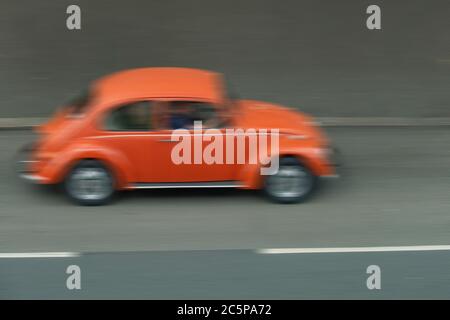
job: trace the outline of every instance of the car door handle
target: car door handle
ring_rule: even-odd
[[[167,142],[172,143],[179,142],[176,140],[166,139],[162,139],[158,141],[161,142]]]

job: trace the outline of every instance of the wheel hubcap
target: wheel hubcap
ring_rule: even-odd
[[[276,174],[268,178],[267,188],[269,192],[275,196],[282,198],[289,198],[302,196],[308,192],[311,186],[311,178],[309,174],[305,170],[305,169],[299,166],[281,166]]]
[[[109,176],[105,170],[98,168],[78,168],[72,175],[69,182],[69,189],[72,194],[77,198],[83,200],[98,200],[103,199],[107,197],[111,194],[112,190],[111,185],[111,180]]]

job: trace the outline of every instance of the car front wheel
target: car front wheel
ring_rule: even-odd
[[[108,203],[114,192],[114,182],[113,177],[109,170],[104,165],[98,161],[92,160],[83,160],[74,167],[72,169],[66,178],[64,183],[65,191],[69,198],[79,204],[84,205],[102,205]]]
[[[317,183],[317,177],[304,165],[294,157],[286,157],[280,159],[278,172],[272,175],[265,176],[264,186],[264,190],[267,196],[272,200],[279,203],[297,203],[302,202],[308,198],[314,191]]]

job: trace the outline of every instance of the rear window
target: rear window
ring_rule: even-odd
[[[85,90],[77,96],[75,98],[71,99],[67,105],[67,116],[75,116],[75,117],[83,115],[86,111],[87,108],[91,103],[93,99],[93,95],[91,91],[89,90]]]

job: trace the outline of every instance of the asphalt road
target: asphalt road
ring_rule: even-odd
[[[99,253],[80,257],[80,263],[87,266],[87,290],[84,297],[227,297],[244,298],[379,297],[365,287],[365,268],[370,264],[386,265],[388,282],[378,295],[385,297],[448,297],[450,273],[448,252],[420,253],[373,253],[261,256],[254,253],[253,249],[292,247],[333,247],[423,245],[450,245],[450,131],[448,127],[355,128],[327,128],[328,133],[343,152],[343,166],[340,179],[324,181],[319,193],[307,203],[296,205],[280,205],[269,203],[256,192],[229,190],[140,191],[122,193],[111,205],[91,208],[74,206],[56,190],[27,185],[15,177],[12,162],[15,149],[33,137],[28,131],[0,131],[0,252],[72,251]],[[66,277],[64,266],[74,261],[63,259],[0,259],[0,297],[55,297],[63,290],[54,283]],[[109,288],[106,283],[115,273],[119,283]],[[60,297],[71,297],[72,291]]]
[[[111,205],[99,207],[79,207],[68,202],[64,195],[54,190],[30,185],[17,179],[12,168],[14,153],[21,145],[32,138],[30,133],[25,131],[0,131],[0,252],[55,251],[80,251],[87,252],[110,251],[150,250],[247,249],[270,247],[305,247],[324,246],[440,244],[450,243],[450,149],[450,130],[446,128],[327,128],[328,133],[343,153],[341,179],[324,181],[316,196],[306,203],[295,205],[279,205],[268,202],[257,192],[234,190],[145,190],[120,193]]]

